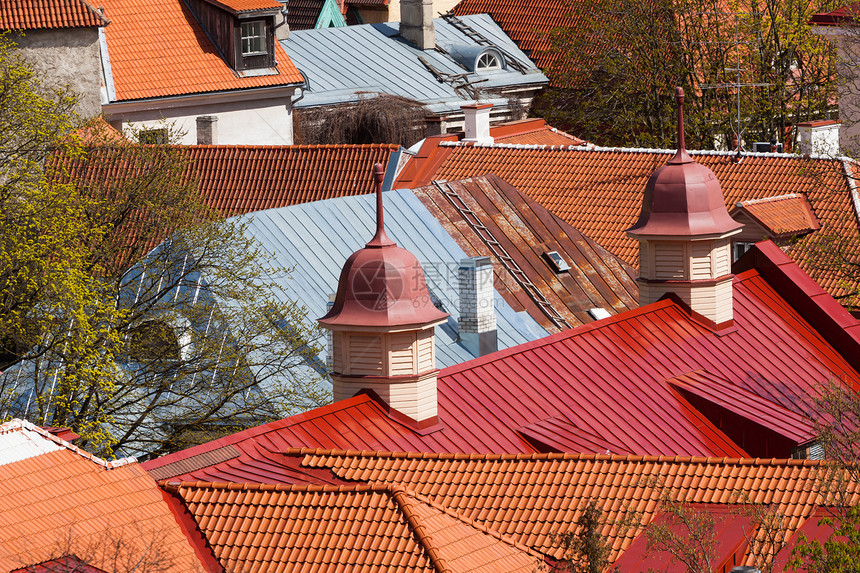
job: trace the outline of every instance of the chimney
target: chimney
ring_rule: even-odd
[[[213,145],[217,144],[217,124],[218,120],[217,116],[198,116],[196,119],[196,125],[197,145]]]
[[[473,356],[482,356],[497,350],[497,334],[494,301],[493,269],[490,257],[471,257],[461,260],[458,273],[460,306],[460,317],[458,322],[460,342]]]
[[[799,137],[799,150],[802,155],[822,155],[832,157],[836,157],[839,152],[839,136],[840,122],[837,120],[820,120],[818,121],[803,122],[796,125]]]
[[[492,104],[476,104],[465,104],[461,106],[464,114],[464,129],[465,133],[464,142],[471,142],[479,144],[492,144],[494,139],[490,134],[490,115]]]
[[[278,0],[281,5],[281,10],[279,14],[276,18],[275,31],[275,41],[284,41],[288,40],[290,30],[287,19],[288,13],[288,0]]]
[[[423,50],[436,49],[435,29],[433,19],[433,5],[432,0],[400,0],[401,11],[400,34],[404,39]]]

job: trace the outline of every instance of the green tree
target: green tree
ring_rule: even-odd
[[[672,0],[585,0],[572,4],[574,26],[559,28],[550,37],[557,58],[550,72],[552,86],[535,105],[535,112],[597,144],[670,148],[675,145],[672,95],[676,86],[682,86],[691,97],[684,111],[690,147],[714,148],[716,141],[728,145],[737,129],[738,111],[741,119],[741,136],[745,141],[783,141],[787,124],[825,116],[835,95],[835,51],[826,40],[814,34],[808,22],[812,14],[835,6],[832,0]],[[741,89],[740,110],[737,109],[736,88],[714,87],[737,83],[740,68],[740,83],[768,85]]]
[[[818,482],[822,506],[826,507],[831,515],[820,520],[819,524],[830,530],[824,541],[818,538],[809,539],[803,534],[793,549],[791,564],[795,570],[813,573],[851,573],[860,572],[860,506],[857,502],[857,492],[860,487],[860,395],[857,390],[834,380],[823,385],[820,394],[816,401],[817,409],[816,427],[820,444],[827,459],[831,462],[820,471]]]
[[[564,558],[560,560],[555,570],[573,573],[601,573],[609,564],[609,557],[611,548],[602,530],[606,524],[601,519],[603,512],[595,500],[590,500],[588,504],[584,506],[576,523],[577,528],[570,532],[558,536],[555,541],[558,545],[564,549]]]
[[[80,444],[102,454],[161,454],[329,401],[313,369],[304,366],[317,355],[319,335],[300,306],[276,296],[269,283],[289,272],[261,265],[264,254],[239,221],[222,219],[204,206],[182,148],[166,145],[98,144],[93,133],[82,134],[71,111],[74,95],[47,91],[15,53],[13,45],[6,40],[0,47],[0,130],[4,161],[0,175],[3,224],[0,230],[0,340],[4,372],[0,379],[0,409],[4,416],[22,416],[38,424],[69,427],[82,436]]]

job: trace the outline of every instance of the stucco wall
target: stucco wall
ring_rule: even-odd
[[[291,105],[288,98],[263,100],[257,99],[224,103],[205,103],[174,108],[165,107],[157,110],[129,111],[120,112],[112,110],[109,105],[104,108],[106,118],[117,128],[126,131],[132,126],[137,129],[160,128],[165,126],[165,121],[185,133],[179,143],[186,144],[197,144],[196,121],[198,116],[216,116],[218,119],[216,129],[216,144],[231,145],[289,145],[293,144],[292,114]],[[249,109],[249,103],[255,107]]]
[[[22,35],[16,35],[15,39],[22,53],[38,72],[44,76],[45,85],[61,87],[68,86],[80,95],[77,111],[83,116],[90,117],[101,113],[100,95],[101,81],[101,68],[98,41],[98,29],[93,27],[50,30],[31,30]]]

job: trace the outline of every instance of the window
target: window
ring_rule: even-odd
[[[485,52],[479,56],[476,65],[476,71],[488,71],[501,69],[501,65],[499,59],[495,53],[491,52]]]
[[[754,244],[753,242],[742,242],[738,241],[733,243],[733,261],[735,261],[745,254]]]
[[[264,21],[241,22],[241,32],[242,54],[244,56],[266,53],[266,29]]]

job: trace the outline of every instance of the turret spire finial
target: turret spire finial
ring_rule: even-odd
[[[396,244],[385,234],[383,214],[383,198],[382,185],[384,177],[384,170],[381,163],[375,163],[373,169],[373,174],[376,186],[377,201],[376,202],[376,232],[373,238],[366,245],[366,247],[382,247]]]
[[[693,160],[686,152],[684,118],[683,113],[684,95],[684,91],[682,87],[677,87],[675,93],[677,112],[677,126],[678,148],[674,157],[668,163],[673,164],[693,162]]]

